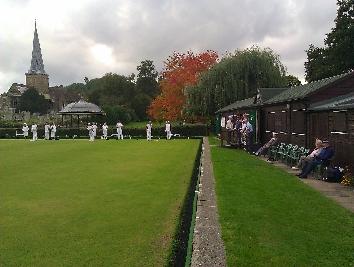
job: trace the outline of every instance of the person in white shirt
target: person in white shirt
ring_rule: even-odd
[[[50,127],[49,123],[46,123],[44,127],[45,136],[45,140],[49,140],[50,134]]]
[[[123,125],[119,120],[116,125],[117,131],[117,139],[122,139],[123,141],[123,135],[122,131]]]
[[[93,131],[93,127],[92,127],[91,123],[88,123],[87,129],[89,133],[89,141],[94,141]]]
[[[95,139],[97,134],[97,129],[98,127],[96,123],[94,122],[93,121],[92,128],[92,133],[93,139]]]
[[[152,140],[152,124],[150,120],[146,126],[147,140],[150,141]]]
[[[27,139],[29,130],[29,128],[26,123],[24,123],[22,129],[24,138]]]
[[[231,136],[233,128],[233,124],[231,119],[232,117],[233,116],[229,116],[227,121],[226,123],[227,139],[227,143],[230,144],[231,142]]]
[[[31,127],[32,137],[32,141],[36,141],[38,139],[37,132],[37,125],[35,124],[34,123]]]
[[[243,120],[242,125],[241,132],[243,139],[243,143],[245,147],[246,150],[250,152],[252,148],[253,142],[253,128],[252,124],[248,121],[248,115],[246,114],[243,115]]]
[[[56,126],[54,122],[53,123],[50,128],[51,130],[51,139],[54,140],[55,140],[56,132]]]
[[[105,122],[102,126],[103,138],[106,139],[107,139],[108,131],[108,126]]]
[[[170,140],[171,138],[171,134],[172,136],[171,131],[171,125],[169,121],[166,121],[165,129],[166,135],[167,140]]]

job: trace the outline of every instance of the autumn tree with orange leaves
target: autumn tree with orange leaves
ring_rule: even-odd
[[[185,105],[186,99],[185,89],[189,86],[195,85],[198,81],[198,77],[202,72],[207,70],[217,62],[218,56],[216,52],[208,50],[208,51],[196,54],[190,51],[186,53],[178,53],[176,52],[164,62],[165,66],[164,70],[161,75],[160,84],[161,93],[152,102],[148,109],[148,115],[155,120],[178,120],[184,118],[183,110]]]

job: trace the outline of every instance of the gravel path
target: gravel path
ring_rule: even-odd
[[[215,183],[211,159],[209,142],[207,137],[203,137],[204,152],[202,158],[203,171],[200,178],[199,191],[197,205],[196,220],[194,232],[192,261],[191,265],[192,267],[201,266],[205,267],[208,266],[226,266],[225,250],[221,235],[220,225],[218,221],[218,215],[216,202]]]

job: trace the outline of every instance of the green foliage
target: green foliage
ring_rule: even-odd
[[[103,108],[106,113],[106,122],[110,125],[114,125],[119,121],[124,122],[122,123],[127,123],[131,121],[136,119],[136,116],[134,110],[127,108],[123,106],[115,105],[107,105],[103,106]]]
[[[223,240],[225,244],[228,266],[351,266],[354,261],[353,249],[354,245],[354,214],[339,205],[303,183],[296,177],[287,173],[280,169],[239,150],[234,150],[217,147],[211,147],[218,203],[218,208]]]
[[[293,87],[301,85],[301,81],[295,76],[291,75],[286,75],[285,78],[286,79],[287,87]]]
[[[146,115],[147,108],[150,104],[152,100],[152,98],[148,95],[144,93],[138,93],[134,98],[132,103],[132,107],[135,111],[136,114],[140,121],[141,120],[146,120],[147,118],[147,113]]]
[[[134,89],[135,85],[128,78],[124,76],[112,73],[106,73],[102,78],[90,80],[86,85],[92,90],[89,94],[89,101],[90,101],[100,106],[104,106],[111,105],[109,106],[119,105],[131,107],[131,101],[134,94]]]
[[[19,105],[18,109],[21,111],[28,111],[32,113],[38,113],[43,114],[47,113],[51,105],[50,100],[46,100],[44,96],[39,94],[36,89],[32,88],[30,88],[23,93],[19,99]]]
[[[74,83],[70,85],[64,87],[64,90],[67,91],[74,93],[81,94],[85,94],[86,92],[86,84],[82,83]]]
[[[325,47],[321,48],[311,45],[307,51],[307,61],[305,64],[306,80],[310,82],[350,71],[354,69],[354,0],[338,0],[337,3],[338,8],[337,11],[337,16],[335,20],[335,26],[329,34],[328,32],[325,42]]]
[[[219,63],[215,65],[208,71],[202,74],[197,85],[186,89],[187,99],[187,113],[193,116],[209,116],[214,115],[215,111],[233,102],[247,98],[256,94],[257,87],[281,87],[286,86],[286,81],[285,77],[286,71],[284,66],[280,61],[279,56],[270,49],[262,49],[258,47],[253,47],[245,50],[237,50],[234,54],[230,54],[224,57]]]
[[[151,60],[144,60],[137,68],[138,72],[136,82],[135,81],[135,73],[128,76],[119,75],[114,73],[106,73],[103,77],[91,79],[84,77],[84,83],[74,83],[65,87],[64,89],[67,95],[69,93],[83,96],[92,102],[104,108],[104,109],[107,114],[107,120],[113,122],[114,119],[118,118],[123,121],[127,122],[138,119],[143,120],[147,119],[146,111],[152,100],[152,98],[158,94],[159,90],[157,79],[158,74]],[[124,111],[128,114],[123,115]]]

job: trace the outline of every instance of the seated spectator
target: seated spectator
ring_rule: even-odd
[[[256,156],[258,156],[266,154],[270,147],[276,145],[278,142],[277,133],[273,132],[272,134],[272,138],[256,152],[255,153]]]
[[[292,167],[293,169],[297,169],[301,168],[302,169],[305,163],[312,160],[313,158],[321,152],[322,148],[322,141],[320,139],[316,139],[315,143],[315,147],[314,149],[309,155],[305,156],[301,156],[297,165],[297,166]]]
[[[325,141],[322,141],[322,148],[319,154],[314,156],[310,161],[305,162],[301,172],[297,175],[301,178],[307,178],[308,174],[309,174],[317,167],[315,166],[321,165],[328,166],[331,158],[333,158],[334,154],[334,151],[327,140],[323,140]]]

